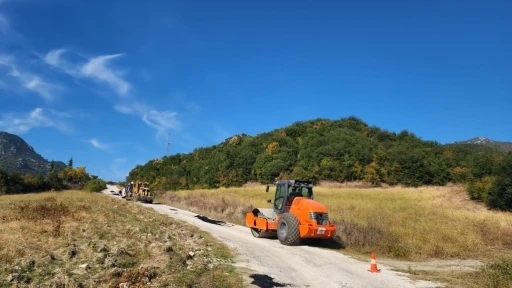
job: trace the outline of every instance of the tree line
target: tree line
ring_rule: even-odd
[[[385,130],[375,126],[370,126],[357,117],[348,117],[337,120],[319,119],[297,123],[252,137],[247,135],[236,135],[217,145],[199,148],[190,153],[174,155],[152,160],[131,170],[126,181],[137,180],[149,181],[155,189],[172,190],[240,186],[251,181],[266,183],[276,178],[306,179],[315,182],[326,180],[341,182],[356,181],[364,181],[377,186],[382,184],[411,186],[415,187],[425,185],[445,185],[450,182],[465,184],[472,199],[485,202],[489,207],[506,210],[512,209],[512,162],[510,153],[505,153],[491,147],[476,145],[453,144],[443,145],[435,141],[425,141],[405,129],[398,133]]]
[[[87,172],[85,167],[73,167],[73,160],[71,157],[67,166],[59,170],[56,166],[54,161],[51,161],[49,170],[46,175],[40,174],[35,176],[29,173],[24,174],[14,171],[10,172],[0,169],[0,195],[9,194],[29,193],[47,191],[53,190],[74,189],[78,190],[83,189],[96,192],[106,188],[106,184],[104,180],[100,179],[95,175],[91,175]]]

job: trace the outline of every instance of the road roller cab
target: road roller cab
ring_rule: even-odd
[[[312,182],[296,180],[280,180],[275,183],[275,190],[274,201],[268,200],[268,202],[273,204],[273,208],[256,208],[246,214],[246,226],[250,227],[252,235],[259,238],[273,238],[277,237],[282,244],[287,245],[299,245],[302,239],[310,238],[315,239],[330,239],[335,235],[336,227],[329,220],[327,208],[322,204],[313,200],[313,187]],[[267,193],[269,190],[269,185],[267,185]]]

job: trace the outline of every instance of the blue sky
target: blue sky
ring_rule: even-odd
[[[480,136],[502,141],[512,141],[512,131],[509,113],[512,103],[512,1],[238,1],[163,1],[9,0],[0,0],[0,130],[20,135],[45,158],[66,161],[72,156],[76,166],[86,166],[88,171],[107,180],[120,180],[136,165],[165,155],[167,135],[171,135],[170,154],[190,152],[195,148],[213,145],[236,133],[258,134],[296,122],[318,118],[337,119],[353,115],[372,125],[393,131],[409,130],[423,139],[445,143]]]

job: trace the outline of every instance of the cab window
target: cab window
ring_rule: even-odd
[[[276,191],[274,205],[274,209],[278,210],[282,210],[284,201],[285,189],[284,185],[280,184],[281,185],[277,185],[277,189]]]
[[[297,187],[297,193],[300,193],[303,197],[307,198],[312,199],[312,188],[308,187]]]

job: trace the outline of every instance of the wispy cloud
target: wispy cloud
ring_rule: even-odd
[[[108,145],[102,143],[98,140],[93,138],[94,139],[89,139],[88,142],[94,147],[102,150],[106,150],[108,149]]]
[[[194,102],[187,99],[186,94],[182,92],[175,92],[174,95],[173,99],[177,102],[184,106],[189,112],[194,113],[199,113],[201,110],[201,106],[198,104]]]
[[[157,138],[166,135],[171,130],[176,130],[180,129],[181,125],[180,121],[178,119],[178,113],[173,111],[161,111],[153,109],[148,108],[145,104],[138,102],[134,102],[126,104],[118,104],[114,106],[114,109],[121,113],[138,116],[149,126],[154,128],[157,132]]]
[[[0,54],[0,65],[7,66],[10,70],[7,75],[18,79],[23,87],[37,94],[46,100],[53,100],[57,94],[61,93],[64,87],[54,84],[50,83],[44,79],[39,75],[24,71],[19,68],[15,63],[15,58],[10,55]]]
[[[120,54],[104,55],[91,58],[83,63],[78,63],[74,64],[66,60],[63,56],[69,51],[65,49],[55,49],[50,51],[42,58],[47,64],[57,68],[77,79],[84,79],[86,78],[109,85],[117,93],[119,102],[114,107],[115,110],[121,113],[140,117],[142,121],[157,131],[157,136],[166,135],[169,130],[174,130],[179,129],[180,123],[178,120],[178,113],[173,111],[159,110],[153,109],[135,99],[133,95],[127,95],[133,86],[123,78],[123,73],[119,70],[114,69],[111,65],[112,61],[124,55]],[[199,111],[200,107],[192,102],[187,102],[182,104],[190,111]]]
[[[142,118],[145,123],[157,130],[157,136],[161,136],[166,134],[170,129],[179,129],[179,123],[176,118],[177,114],[176,112],[168,111],[160,111],[152,110],[145,113]]]
[[[21,35],[17,33],[13,28],[12,30],[11,24],[8,18],[5,14],[0,13],[0,34],[1,38],[0,38],[2,43],[8,43],[22,39]],[[8,2],[5,0],[0,0],[0,7],[1,7],[3,3]]]
[[[53,109],[51,109],[50,112],[54,115],[64,118],[86,118],[91,119],[95,118],[91,115],[86,113],[78,112],[79,113],[73,112],[74,113],[64,111],[60,111]]]
[[[134,100],[130,101],[123,101],[123,103],[115,104],[114,109],[121,113],[130,115],[134,115],[143,116],[147,111],[151,110],[143,103]]]
[[[81,69],[82,74],[86,76],[97,80],[101,82],[106,82],[121,95],[125,95],[130,88],[130,84],[122,78],[122,73],[118,71],[114,70],[108,66],[108,62],[113,59],[118,58],[124,54],[116,54],[114,55],[109,55],[101,56],[94,58],[90,59]]]
[[[131,84],[123,78],[123,72],[115,69],[110,66],[110,61],[122,56],[123,54],[104,55],[91,58],[84,63],[73,64],[63,59],[62,55],[68,51],[64,49],[56,49],[48,52],[43,58],[46,63],[60,69],[64,72],[76,78],[88,78],[98,82],[106,84],[116,91],[118,95],[123,96],[127,94],[131,88]]]
[[[0,129],[9,132],[9,133],[22,134],[26,133],[35,128],[45,128],[52,127],[57,129],[63,132],[70,132],[70,128],[62,122],[55,119],[51,119],[43,109],[38,107],[26,114],[2,114],[0,118]]]
[[[136,114],[133,106],[121,104],[116,104],[114,107],[114,109],[121,113],[131,115]]]
[[[4,54],[0,54],[0,65],[8,66],[12,66],[14,62],[14,58],[13,56]]]
[[[46,81],[39,76],[26,72],[22,72],[13,66],[13,69],[8,75],[18,78],[24,87],[29,90],[34,92],[39,95],[46,100],[53,100],[58,91],[62,90],[62,87],[52,84]]]
[[[43,59],[46,63],[50,65],[58,68],[71,75],[75,77],[79,77],[79,70],[70,63],[66,61],[61,59],[61,55],[67,51],[64,49],[55,49],[57,50],[52,50],[46,54],[43,58]]]

